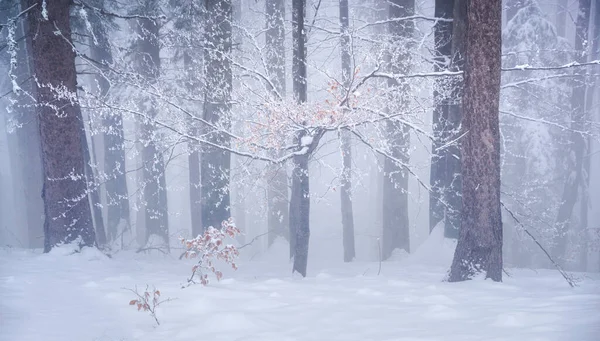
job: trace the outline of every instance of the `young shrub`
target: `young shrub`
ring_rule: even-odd
[[[206,285],[209,283],[208,272],[212,272],[219,281],[223,275],[221,271],[217,270],[214,264],[214,260],[221,260],[230,265],[234,270],[238,269],[234,260],[239,256],[239,252],[238,248],[230,244],[225,245],[224,242],[227,238],[233,239],[241,233],[231,218],[222,222],[220,230],[213,227],[207,228],[203,235],[199,235],[195,238],[187,240],[183,238],[180,239],[187,249],[184,255],[187,258],[198,258],[197,264],[192,267],[192,273],[188,281],[188,285],[195,284],[194,277],[198,276],[201,284]]]

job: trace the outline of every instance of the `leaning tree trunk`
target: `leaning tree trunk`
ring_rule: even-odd
[[[285,64],[285,28],[284,24],[285,14],[285,5],[284,0],[268,0],[265,2],[266,20],[266,29],[265,33],[266,47],[266,61],[267,73],[272,86],[270,86],[273,96],[275,100],[284,100],[286,92],[285,75],[286,77]],[[268,245],[272,244],[276,237],[281,237],[288,238],[289,234],[288,192],[287,173],[284,165],[270,165],[267,172],[268,222]]]
[[[141,141],[143,146],[141,156],[142,160],[143,190],[144,199],[146,203],[144,216],[146,231],[145,240],[147,244],[152,235],[162,238],[165,246],[169,248],[168,219],[168,208],[165,169],[165,162],[157,144],[159,137],[156,131],[156,127],[152,121],[157,115],[155,99],[151,98],[146,98],[140,105],[145,113],[147,113],[148,119],[143,119],[141,123]],[[137,45],[138,49],[137,68],[144,81],[150,85],[157,82],[160,72],[160,61],[159,28],[157,22],[150,18],[139,18],[137,22],[136,30],[138,38]],[[157,4],[151,0],[146,3],[146,8],[152,8]]]
[[[232,48],[232,5],[231,0],[209,0],[205,2],[207,17],[205,36],[205,46],[204,58],[206,70],[206,87],[207,91],[205,95],[204,120],[211,123],[212,127],[205,127],[206,136],[212,143],[222,146],[228,146],[230,138],[226,133],[218,132],[213,128],[215,124],[229,130],[231,126],[231,104],[232,76],[230,56]],[[202,223],[204,229],[210,226],[220,228],[223,221],[230,218],[230,190],[229,186],[231,157],[229,152],[223,149],[214,147],[204,147],[201,159]]]
[[[80,246],[93,246],[95,242],[95,235],[91,218],[91,212],[87,200],[87,188],[84,169],[84,153],[81,141],[81,131],[82,113],[77,101],[72,100],[72,96],[76,96],[76,83],[75,52],[72,47],[69,10],[71,1],[67,0],[44,1],[40,0],[25,0],[23,7],[28,8],[34,6],[28,13],[28,24],[34,75],[37,81],[36,97],[39,110],[39,132],[41,139],[41,152],[44,175],[42,197],[44,201],[45,218],[44,229],[45,234],[44,251],[48,252],[58,244],[78,240]]]
[[[383,207],[382,223],[383,227],[382,240],[382,258],[387,260],[395,249],[402,249],[410,253],[410,233],[408,213],[408,173],[406,169],[409,159],[410,132],[407,125],[391,119],[386,122],[388,144],[392,158],[386,158],[384,162]],[[389,32],[391,36],[390,49],[390,69],[393,74],[408,74],[411,62],[410,57],[411,42],[414,31],[414,24],[413,20],[393,21],[393,19],[414,15],[415,0],[395,0],[390,2],[389,9],[389,17],[392,21],[389,25]],[[408,114],[410,87],[406,80],[390,80],[387,87],[394,88],[395,97],[390,98],[388,110],[390,114],[403,113]]]
[[[490,0],[486,1],[467,1],[467,7],[463,112],[463,127],[465,134],[462,143],[462,196],[463,200],[462,221],[457,245],[449,275],[449,281],[461,281],[471,279],[478,273],[485,273],[485,277],[497,281],[502,281],[502,231],[500,189],[500,155],[499,110],[501,56],[501,27],[502,9],[501,0]]]
[[[351,143],[351,136],[349,131],[345,130],[340,132],[341,149],[343,166],[341,178],[341,189],[340,193],[343,235],[344,261],[351,262],[355,257],[354,223],[353,216],[351,179],[351,167],[352,163],[351,154],[352,150]],[[348,93],[351,85],[351,76],[353,75],[351,62],[350,47],[349,22],[349,11],[348,0],[340,0],[339,4],[341,33],[341,51],[342,73],[342,79],[344,95]]]
[[[584,156],[586,148],[586,141],[584,136],[581,132],[586,131],[586,115],[585,108],[586,86],[585,70],[578,68],[575,72],[573,82],[574,82],[571,99],[571,125],[569,163],[570,169],[568,169],[561,202],[558,213],[555,225],[556,233],[555,244],[553,250],[553,256],[557,259],[561,259],[565,257],[568,240],[568,232],[571,226],[571,219],[574,207],[578,199],[580,188],[583,184],[583,176]],[[590,14],[591,0],[580,0],[576,26],[575,48],[577,62],[585,62],[587,55],[585,45],[588,40],[588,33]]]
[[[125,152],[125,146],[122,115],[117,112],[106,110],[102,114],[104,129],[104,174],[107,178],[105,188],[107,212],[106,231],[108,241],[114,241],[118,234],[129,228],[130,224],[130,214],[125,165],[126,161]],[[110,89],[110,84],[107,78],[113,61],[108,34],[104,25],[100,22],[101,18],[94,14],[92,26],[96,42],[90,39],[90,56],[96,62],[100,72],[95,75],[98,96],[103,99],[107,96]]]
[[[435,109],[433,115],[433,126],[434,140],[432,146],[430,181],[432,190],[430,194],[430,232],[440,221],[444,221],[444,235],[448,238],[457,238],[460,225],[461,200],[460,195],[460,150],[458,142],[452,142],[457,136],[460,126],[460,107],[459,103],[461,96],[460,90],[461,82],[452,79],[447,88],[448,80],[440,78],[437,83],[437,88],[434,92]],[[456,63],[463,51],[457,48],[456,38],[453,33],[453,26],[461,25],[460,21],[464,22],[464,18],[457,17],[454,9],[464,1],[458,1],[436,0],[435,14],[437,18],[451,19],[455,17],[453,22],[441,21],[436,22],[434,29],[435,43],[437,62],[434,67],[436,71],[443,71],[449,69],[460,69]]]

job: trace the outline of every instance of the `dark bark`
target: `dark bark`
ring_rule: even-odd
[[[310,228],[309,222],[310,206],[309,171],[308,167],[310,155],[318,142],[314,137],[309,146],[304,146],[303,139],[306,133],[303,129],[298,135],[296,141],[299,151],[306,147],[305,154],[294,156],[293,163],[292,184],[289,213],[290,217],[290,252],[294,259],[293,270],[305,277],[307,272],[308,250],[309,246]],[[306,40],[304,25],[306,6],[305,0],[292,0],[292,28],[293,50],[293,87],[294,97],[299,104],[305,103],[307,98]]]
[[[143,146],[141,155],[142,159],[143,191],[145,203],[145,213],[144,217],[146,230],[145,238],[146,244],[152,235],[158,236],[164,240],[165,246],[169,246],[168,223],[168,208],[164,158],[157,145],[159,138],[155,126],[152,121],[157,114],[153,98],[147,98],[140,104],[149,117],[141,122],[141,141]],[[136,43],[138,55],[136,62],[136,67],[144,82],[152,84],[157,82],[160,72],[160,61],[159,30],[158,23],[152,19],[146,18],[137,19],[136,30],[138,38]],[[145,3],[146,9],[155,10],[157,5],[154,1],[150,0]]]
[[[124,231],[130,227],[130,212],[125,167],[126,160],[124,146],[124,135],[122,117],[120,113],[106,110],[102,116],[105,129],[104,136],[104,173],[107,178],[105,186],[107,218],[106,225],[107,241],[114,241],[119,233],[118,228],[121,227]],[[110,89],[110,84],[107,78],[113,61],[109,40],[108,33],[104,24],[100,22],[100,18],[94,14],[92,22],[93,33],[96,38],[96,43],[90,38],[90,56],[94,60],[101,73],[96,74],[95,79],[97,86],[97,95],[102,98],[107,96]]]
[[[462,196],[463,200],[462,221],[457,245],[448,279],[452,282],[471,279],[478,273],[485,273],[485,277],[497,281],[502,281],[502,227],[500,197],[500,158],[499,105],[501,58],[501,26],[502,6],[500,0],[467,1],[463,111],[463,129],[466,134],[461,144],[462,156]]]
[[[285,13],[285,4],[283,0],[268,0],[265,2],[266,22],[266,29],[265,33],[266,47],[266,60],[267,72],[270,82],[274,85],[270,87],[276,100],[283,100],[286,94],[285,47],[285,29],[284,25]],[[268,217],[268,244],[271,245],[277,236],[289,238],[288,188],[286,168],[280,165],[271,165],[267,175]]]
[[[561,259],[565,257],[571,220],[574,207],[578,199],[583,180],[584,155],[586,150],[586,140],[583,134],[578,132],[586,131],[586,125],[587,117],[585,109],[586,83],[585,70],[580,68],[574,71],[573,87],[571,98],[571,118],[570,151],[568,158],[568,162],[569,166],[563,191],[562,199],[555,224],[556,232],[555,244],[553,250],[553,255],[555,259]],[[585,62],[587,57],[586,47],[584,45],[588,40],[588,32],[590,17],[591,0],[580,0],[578,14],[576,21],[576,29],[575,46],[576,56],[575,58],[577,62]]]
[[[84,153],[81,138],[82,113],[78,103],[58,94],[53,88],[63,88],[76,97],[76,83],[75,52],[72,48],[69,10],[71,1],[67,0],[45,1],[47,20],[42,15],[42,0],[25,0],[23,8],[35,5],[29,13],[27,23],[30,36],[36,38],[30,40],[33,63],[33,72],[38,82],[36,92],[37,102],[39,106],[39,129],[44,175],[42,195],[44,202],[45,219],[44,228],[45,236],[44,251],[49,252],[51,248],[62,242],[71,242],[80,238],[80,246],[93,246],[95,242],[95,234],[92,223],[90,207],[85,199],[87,194],[87,186],[84,173]],[[58,30],[61,34],[55,34]]]
[[[448,238],[457,238],[460,225],[461,199],[460,150],[459,142],[452,143],[458,136],[461,118],[460,101],[462,94],[460,90],[462,84],[461,80],[454,78],[450,80],[444,79],[438,80],[437,86],[443,93],[434,91],[434,101],[436,106],[433,115],[433,123],[434,141],[432,147],[432,154],[430,178],[432,189],[430,196],[430,232],[440,221],[444,220],[444,235]],[[442,18],[454,18],[453,23],[443,22],[437,22],[434,28],[437,63],[434,67],[436,71],[451,69],[457,71],[461,70],[460,59],[463,54],[461,34],[464,30],[464,11],[458,9],[465,6],[463,0],[452,1],[436,0],[435,16]],[[454,26],[458,26],[457,34],[453,34]],[[450,87],[444,89],[444,85]]]
[[[410,246],[408,208],[408,173],[404,166],[408,164],[409,160],[410,132],[408,126],[394,120],[388,120],[386,124],[388,144],[390,149],[390,153],[395,160],[386,157],[384,161],[383,208],[382,224],[383,228],[382,239],[382,259],[388,259],[396,248],[410,252]],[[408,74],[411,62],[410,57],[411,40],[414,32],[414,23],[411,19],[404,21],[396,21],[389,24],[389,32],[391,36],[389,58],[390,63],[389,68],[393,74]],[[407,80],[388,80],[388,87],[393,88],[396,95],[390,99],[388,109],[391,115],[398,112],[408,113],[408,96],[410,89]],[[414,14],[415,0],[394,0],[389,3],[388,14],[390,19],[405,17]],[[394,161],[398,159],[401,164]]]
[[[343,166],[341,178],[341,188],[340,192],[343,236],[344,262],[350,262],[356,257],[355,250],[353,209],[352,202],[351,173],[352,157],[351,136],[349,131],[343,130],[340,134],[341,149]],[[350,50],[349,17],[348,0],[340,0],[339,4],[340,14],[341,38],[342,85],[344,93],[348,92],[351,85],[352,69]]]
[[[206,70],[206,89],[204,111],[204,120],[220,126],[227,130],[231,127],[230,119],[232,79],[231,64],[229,58],[232,47],[232,5],[231,0],[207,0],[205,3],[207,16],[205,30],[205,45],[204,59]],[[212,147],[204,147],[201,160],[202,222],[203,229],[212,226],[219,229],[223,221],[230,218],[230,190],[229,186],[231,157],[229,152]],[[207,138],[214,143],[225,146],[229,146],[229,135],[215,131],[212,127],[206,127]]]

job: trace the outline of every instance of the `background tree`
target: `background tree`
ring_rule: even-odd
[[[211,90],[205,93],[205,99],[203,119],[213,126],[204,128],[210,143],[226,146],[229,144],[229,136],[225,133],[216,129],[218,127],[225,131],[229,131],[231,126],[231,99],[232,75],[230,57],[232,46],[232,5],[230,0],[209,0],[205,2],[207,17],[205,32],[205,48],[204,57],[206,72],[206,88]],[[221,222],[230,218],[230,192],[229,185],[231,156],[228,151],[212,147],[205,147],[202,152],[201,161],[202,217],[203,228],[221,226]]]
[[[501,57],[501,39],[502,5],[500,0],[467,2],[463,112],[463,130],[466,134],[462,142],[462,186],[463,210],[461,227],[458,242],[449,275],[449,282],[469,280],[479,273],[485,273],[485,277],[497,281],[502,281],[502,224],[500,196],[500,146],[499,113]]]
[[[343,235],[344,261],[349,262],[355,258],[354,223],[352,203],[352,146],[351,133],[345,129],[340,132],[340,138],[342,158],[341,189],[340,193]],[[347,94],[350,90],[352,77],[354,76],[351,60],[351,44],[349,30],[349,8],[347,0],[339,0],[340,20],[341,44],[342,82],[342,91]]]
[[[388,259],[396,248],[410,252],[410,229],[408,215],[408,173],[404,167],[409,162],[410,132],[408,126],[394,119],[386,121],[387,137],[387,142],[392,158],[384,158],[383,208],[382,259]],[[389,67],[392,74],[409,74],[411,65],[411,59],[410,52],[415,23],[411,20],[397,20],[414,14],[415,5],[414,0],[394,0],[389,2],[389,28],[390,38]],[[405,80],[390,79],[387,86],[396,90],[400,95],[390,98],[388,112],[396,114],[407,114],[409,105],[408,94],[410,90],[410,84]]]
[[[269,77],[271,91],[275,100],[285,100],[286,92],[285,38],[285,2],[282,0],[265,0],[265,7],[266,22],[265,39],[266,73]],[[289,238],[288,189],[288,184],[287,173],[285,165],[279,165],[275,164],[270,166],[267,174],[268,218],[268,227],[269,235],[268,244],[271,245],[277,236]]]
[[[141,111],[148,114],[140,121],[140,133],[142,169],[144,207],[145,243],[149,242],[153,234],[164,240],[165,247],[169,245],[168,209],[165,169],[165,162],[157,144],[159,133],[154,121],[158,115],[156,99],[150,96],[143,95],[139,105]],[[142,79],[142,86],[149,88],[156,86],[160,75],[161,65],[160,54],[159,25],[157,17],[159,12],[158,0],[144,0],[134,13],[141,13],[145,15],[135,20],[135,30],[136,34],[135,47],[135,66]]]

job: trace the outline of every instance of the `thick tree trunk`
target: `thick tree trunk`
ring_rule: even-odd
[[[398,164],[395,160],[388,158],[384,159],[383,207],[382,259],[388,259],[396,248],[410,252],[410,230],[408,214],[408,173],[405,168],[409,161],[410,132],[407,126],[394,120],[387,120],[387,137],[391,155],[402,164]],[[414,32],[414,23],[411,19],[403,21],[395,21],[389,24],[389,32],[391,36],[390,69],[393,74],[408,74],[410,67],[410,49],[412,36]],[[389,112],[394,114],[398,112],[407,113],[409,104],[408,95],[411,90],[407,81],[389,80],[388,87],[395,88],[394,93],[399,94],[390,99]],[[389,19],[399,18],[414,15],[415,0],[395,0],[390,2],[388,10]]]
[[[501,23],[502,9],[501,0],[490,0],[486,1],[467,1],[467,7],[463,112],[463,129],[466,134],[462,142],[462,196],[463,200],[462,221],[458,242],[449,276],[449,281],[461,281],[471,279],[478,273],[485,273],[485,277],[497,281],[502,281],[502,230],[500,192],[500,158],[499,105],[501,58]]]
[[[146,230],[145,239],[147,244],[152,234],[162,238],[167,248],[169,247],[168,210],[165,168],[165,164],[162,153],[158,150],[157,143],[159,137],[155,131],[156,127],[151,123],[157,114],[153,98],[148,98],[140,105],[147,114],[149,119],[144,119],[141,123],[141,139],[143,147],[141,155],[142,161],[143,189],[145,204],[145,214],[144,218]],[[137,68],[144,81],[150,84],[157,82],[160,72],[160,62],[159,27],[154,20],[147,18],[137,19],[136,29],[138,37],[137,45],[138,47]],[[148,1],[145,5],[149,9],[158,5],[153,1]]]
[[[105,186],[107,218],[106,226],[107,240],[114,241],[118,234],[129,228],[130,220],[129,202],[125,168],[126,160],[124,146],[124,135],[122,117],[118,112],[107,111],[102,114],[105,129],[104,136],[104,172],[107,179]],[[113,62],[108,33],[98,17],[94,15],[93,27],[96,43],[90,38],[90,54],[92,59],[98,63],[97,65],[102,73],[98,73],[95,78],[98,87],[97,91],[99,97],[103,98],[107,96],[110,89],[110,84],[107,78],[109,71],[109,67]]]
[[[354,224],[353,215],[351,182],[352,178],[351,170],[352,160],[352,153],[351,136],[349,131],[343,130],[340,137],[343,168],[341,178],[341,189],[340,193],[343,235],[344,261],[351,262],[355,257]],[[353,74],[350,51],[349,18],[349,11],[348,0],[339,0],[341,35],[341,48],[342,78],[344,94],[347,93],[351,84],[351,78]]]
[[[285,4],[283,0],[268,0],[265,2],[266,20],[266,29],[265,33],[266,45],[266,60],[267,72],[270,82],[274,85],[270,88],[274,95],[275,100],[282,100],[285,98],[286,88],[285,78],[286,74],[285,67],[285,28],[284,24],[285,14]],[[268,243],[270,246],[277,237],[289,238],[288,189],[287,174],[285,166],[279,165],[270,165],[267,175],[268,217]]]
[[[583,176],[584,156],[586,149],[586,144],[585,137],[579,132],[586,130],[586,116],[585,107],[586,83],[585,70],[579,68],[574,75],[574,82],[571,99],[571,125],[569,162],[570,168],[567,173],[567,178],[564,186],[561,205],[560,205],[555,225],[556,231],[555,244],[553,250],[553,256],[557,259],[561,259],[565,257],[568,241],[568,237],[573,209],[579,197],[580,189],[583,184]],[[576,26],[575,49],[577,62],[585,62],[587,57],[586,49],[584,45],[588,40],[588,33],[590,14],[591,0],[580,0]]]
[[[206,86],[208,90],[205,95],[204,120],[213,124],[217,124],[229,130],[231,124],[230,120],[232,79],[231,63],[229,59],[232,47],[232,5],[231,0],[207,0],[205,4],[207,13],[207,19],[205,33],[205,49],[204,58],[206,70]],[[230,218],[230,190],[229,186],[231,157],[228,151],[212,147],[204,147],[201,160],[202,221],[203,229],[212,226],[219,229],[223,221]],[[214,131],[213,127],[206,127],[207,138],[212,142],[219,145],[228,146],[230,140],[228,135]]]
[[[461,85],[461,81],[452,81],[449,89],[442,89],[448,81],[440,78],[437,85],[442,92],[434,91],[434,101],[436,106],[433,115],[433,125],[434,141],[432,145],[432,153],[430,179],[432,190],[430,194],[430,232],[440,221],[444,220],[444,235],[448,238],[457,238],[460,225],[461,200],[460,195],[460,148],[457,142],[447,145],[457,137],[460,125],[460,99],[461,93],[459,89]],[[435,24],[434,31],[437,63],[434,67],[436,71],[451,69],[458,70],[456,59],[464,53],[456,42],[456,38],[453,33],[453,26],[464,24],[464,17],[457,17],[455,7],[464,4],[464,0],[452,1],[436,0],[435,17],[450,19],[455,18],[453,23],[440,21]]]
[[[44,176],[42,196],[44,201],[45,218],[44,229],[45,234],[44,251],[48,252],[58,244],[79,239],[80,246],[93,246],[95,242],[95,235],[91,218],[90,207],[85,199],[87,195],[87,187],[84,171],[84,153],[81,141],[82,114],[79,105],[64,94],[53,89],[63,89],[71,96],[76,96],[76,83],[75,54],[71,44],[70,15],[70,0],[45,1],[39,0],[25,0],[23,8],[36,5],[28,14],[28,24],[33,64],[33,72],[38,82],[36,94],[39,107],[39,131],[41,138],[41,151]]]

